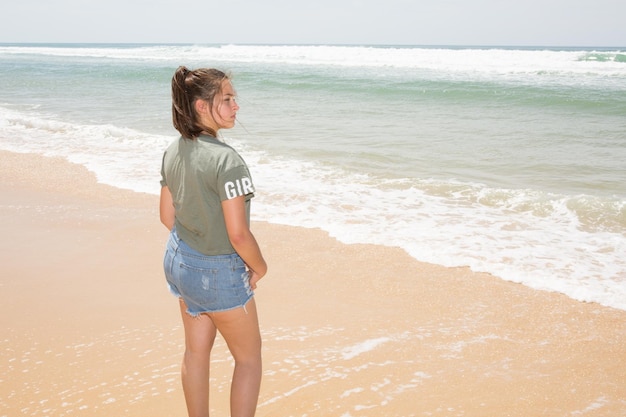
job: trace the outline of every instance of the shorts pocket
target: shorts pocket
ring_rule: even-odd
[[[211,268],[202,268],[181,263],[180,266],[180,290],[183,295],[196,303],[200,305],[213,302],[216,297],[219,290],[219,269]]]

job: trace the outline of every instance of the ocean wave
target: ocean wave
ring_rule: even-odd
[[[381,180],[368,175],[330,168],[321,163],[275,158],[247,149],[245,144],[236,143],[253,165],[259,195],[255,203],[255,217],[272,222],[323,229],[344,243],[368,243],[401,247],[418,260],[452,267],[466,266],[538,289],[562,292],[582,301],[594,301],[622,309],[626,308],[626,289],[622,286],[626,276],[626,262],[621,255],[626,249],[626,229],[623,199],[561,195],[534,190],[493,188],[482,184],[450,180],[404,178]]]
[[[579,57],[579,61],[604,62],[611,62],[626,63],[626,54],[622,52],[603,52],[591,51],[583,54]]]
[[[184,61],[188,65],[222,64],[234,70],[242,108],[237,118],[251,128],[226,132],[226,140],[240,150],[251,167],[258,192],[254,202],[254,219],[322,229],[346,243],[369,243],[400,247],[418,260],[450,266],[466,266],[536,288],[562,292],[574,298],[626,309],[624,292],[626,237],[623,186],[624,64],[608,60],[579,60],[588,50],[527,50],[448,48],[217,45],[67,46],[0,46],[0,66],[7,82],[3,84],[0,111],[0,149],[64,157],[93,171],[101,183],[157,195],[162,152],[177,133],[171,127],[169,83],[173,67]],[[76,58],[51,59],[49,54],[65,54]]]
[[[171,141],[171,137],[151,134],[110,124],[95,125],[70,123],[53,119],[35,112],[24,112],[0,107],[0,148],[12,152],[41,154],[45,156],[62,157],[73,163],[82,165],[94,173],[100,182],[118,187],[146,193],[157,193],[159,189],[159,177],[161,156],[166,145]]]
[[[626,310],[626,260],[622,257],[626,250],[626,202],[621,198],[548,193],[538,190],[502,188],[449,179],[385,177],[356,172],[325,164],[323,158],[307,161],[293,157],[272,155],[248,142],[226,137],[226,141],[239,150],[252,168],[257,192],[255,200],[255,219],[276,223],[323,229],[344,243],[367,243],[401,247],[418,260],[452,267],[466,266],[538,289],[562,292],[578,300],[595,302]],[[0,108],[0,149],[63,157],[94,172],[101,183],[157,195],[161,155],[172,137],[152,134],[108,124],[96,125],[70,123],[44,117],[36,113]]]
[[[626,76],[625,56],[622,50],[603,51],[570,49],[461,48],[354,46],[311,45],[179,45],[101,46],[95,45],[76,45],[0,46],[0,55],[42,55],[130,60],[203,63],[212,62],[247,63],[264,63],[270,65],[292,65],[364,68],[387,68],[424,70],[450,73],[497,74],[556,74],[597,75],[615,77]]]

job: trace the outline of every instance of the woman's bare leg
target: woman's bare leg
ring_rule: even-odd
[[[209,404],[210,355],[216,336],[216,328],[211,318],[206,313],[193,318],[186,311],[187,307],[184,301],[180,299],[180,305],[185,334],[185,350],[181,373],[182,383],[189,417],[209,417]]]
[[[231,387],[231,417],[252,417],[255,413],[259,395],[262,372],[261,345],[261,339],[255,300],[251,299],[244,308],[239,308],[229,311],[210,314],[216,327],[224,338],[235,361],[235,365]]]

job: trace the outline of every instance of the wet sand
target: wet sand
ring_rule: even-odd
[[[560,294],[538,291],[464,268],[448,268],[417,262],[400,249],[369,245],[344,245],[321,231],[255,222],[252,227],[270,266],[270,273],[260,282],[256,294],[264,342],[264,374],[257,416],[372,416],[626,416],[626,311],[575,301]],[[3,331],[0,341],[0,416],[109,416],[153,417],[186,415],[178,371],[184,344],[177,303],[166,289],[161,262],[167,231],[158,221],[158,197],[101,185],[87,169],[56,158],[0,152],[1,191],[0,210],[6,232],[0,242],[0,319]],[[213,354],[211,416],[228,416],[228,394],[232,362],[221,338]]]

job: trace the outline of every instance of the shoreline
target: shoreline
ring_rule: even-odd
[[[264,376],[257,415],[329,416],[490,415],[520,416],[582,414],[594,416],[612,416],[626,413],[626,365],[623,360],[626,343],[626,311],[577,301],[561,294],[536,290],[464,268],[450,268],[418,262],[398,248],[359,244],[344,245],[321,231],[254,221],[252,227],[271,269],[256,291],[264,345]],[[0,284],[1,322],[8,333],[2,340],[2,362],[7,365],[0,380],[1,416],[22,411],[23,415],[148,416],[184,415],[185,409],[178,375],[183,346],[182,330],[176,301],[167,291],[160,264],[167,231],[158,220],[158,197],[98,184],[90,171],[61,159],[0,151],[3,199],[0,207],[8,231],[0,244],[4,254]],[[211,407],[219,416],[227,412],[231,361],[222,340],[218,338],[214,356]]]

